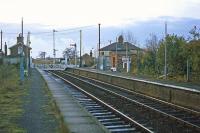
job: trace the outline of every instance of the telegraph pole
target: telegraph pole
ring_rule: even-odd
[[[53,64],[55,64],[56,51],[55,48],[55,34],[56,30],[54,28],[53,31],[53,56],[54,60],[53,58]]]
[[[80,30],[80,62],[79,67],[83,66],[82,65],[81,53],[82,47],[82,30]]]
[[[98,48],[99,55],[98,53],[98,59],[97,68],[98,66],[100,70],[100,28],[101,24],[100,23],[98,24],[99,30],[99,35],[98,33],[99,37]]]
[[[22,38],[24,44],[23,33],[23,17],[22,20],[22,30],[21,28],[22,32]]]
[[[165,22],[165,63],[164,70],[165,80],[167,77],[167,39],[166,41],[167,37],[167,22]]]
[[[23,47],[24,43],[23,36],[23,19],[22,17],[21,28],[21,32],[22,36],[21,34],[22,40],[21,44],[22,42],[21,46],[22,44],[21,48],[20,53],[21,51],[20,56],[20,78],[21,82],[24,81],[24,65],[23,61],[24,63],[23,54]]]
[[[77,47],[76,43],[74,44],[75,48],[75,67],[77,67]]]
[[[26,60],[26,65],[28,74],[29,74],[30,60],[30,53],[29,52],[30,42],[31,44],[30,39],[30,32],[28,32],[27,36],[27,40],[26,44],[27,48],[26,53],[27,51]]]
[[[98,24],[99,28],[99,57],[100,55],[100,30],[101,26],[100,28],[101,24]]]

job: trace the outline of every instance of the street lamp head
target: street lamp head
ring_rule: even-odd
[[[76,43],[72,44],[69,45],[71,46],[75,46],[76,48]]]
[[[53,29],[53,32],[59,32],[57,30]]]

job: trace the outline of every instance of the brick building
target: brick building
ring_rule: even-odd
[[[132,44],[128,42],[124,42],[123,35],[119,36],[118,41],[111,44],[100,49],[100,69],[106,70],[113,69],[113,68],[117,70],[118,71],[125,71],[127,65],[131,65],[131,58],[132,56],[136,56],[137,52],[137,51],[139,48]],[[127,59],[129,62],[129,64],[127,64]]]
[[[11,64],[18,64],[20,61],[20,55],[22,48],[23,50],[24,63],[25,61],[27,65],[27,62],[29,67],[30,67],[30,52],[32,48],[26,45],[25,46],[23,42],[23,38],[20,33],[19,36],[17,38],[17,43],[9,48],[10,50],[10,55],[8,55],[8,56],[4,58],[4,63]]]
[[[30,51],[32,48],[28,46],[23,44],[23,38],[19,33],[19,37],[17,37],[17,43],[9,48],[10,50],[10,56],[19,56],[21,51],[20,50],[22,47],[23,45],[23,54],[25,57],[29,57],[30,59]]]

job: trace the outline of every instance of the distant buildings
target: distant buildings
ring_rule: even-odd
[[[10,50],[10,55],[9,55],[5,57],[3,62],[9,64],[18,64],[20,61],[20,55],[21,51],[23,53],[24,61],[25,63],[26,61],[26,63],[30,68],[30,52],[32,48],[26,45],[25,46],[23,42],[23,38],[20,33],[19,36],[17,38],[17,43],[9,48]]]
[[[120,71],[128,71],[130,70],[131,62],[131,58],[132,56],[136,56],[137,52],[137,51],[139,48],[129,42],[124,42],[123,36],[122,35],[118,37],[118,42],[115,42],[111,44],[100,49],[100,53],[99,66],[101,70],[111,70],[109,69]]]
[[[28,46],[23,44],[23,38],[20,34],[18,38],[17,36],[17,43],[9,48],[10,50],[10,56],[14,57],[19,56],[21,51],[20,52],[21,47],[23,50],[23,54],[25,57],[29,57],[30,59],[30,51],[32,48]],[[23,49],[22,47],[23,45]]]

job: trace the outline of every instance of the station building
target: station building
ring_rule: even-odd
[[[111,44],[100,49],[100,66],[99,66],[101,70],[107,70],[124,71],[129,71],[131,66],[131,59],[132,57],[137,55],[137,51],[141,48],[136,47],[136,46],[129,42],[124,42],[124,39],[122,35],[120,35],[117,42],[111,43]],[[129,70],[126,69],[128,68]]]
[[[4,63],[9,64],[16,64],[20,63],[21,54],[22,52],[23,58],[25,63],[28,64],[29,68],[30,66],[30,52],[32,48],[30,46],[24,45],[24,43],[23,39],[24,39],[20,33],[19,36],[17,38],[17,43],[9,48],[10,50],[10,55],[6,56],[3,61]]]

